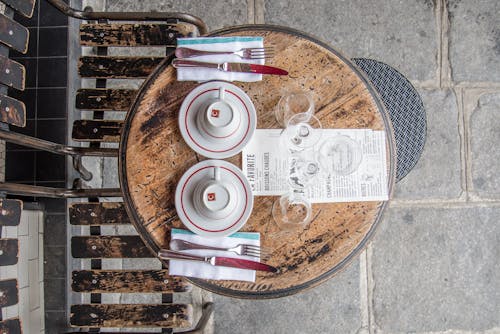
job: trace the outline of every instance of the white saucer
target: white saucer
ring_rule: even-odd
[[[221,159],[233,156],[240,152],[246,145],[253,135],[256,127],[257,118],[255,108],[249,96],[242,90],[236,86],[226,82],[220,81],[212,81],[203,84],[195,88],[187,95],[182,104],[179,113],[179,125],[182,136],[187,144],[196,152],[206,157],[216,159]],[[224,87],[226,99],[236,108],[243,111],[239,127],[232,135],[223,138],[217,137],[212,137],[200,131],[197,125],[197,112],[210,100],[218,98],[220,87]]]
[[[176,189],[175,200],[175,205],[179,218],[186,227],[193,232],[200,235],[210,237],[218,237],[227,236],[236,232],[244,225],[250,216],[253,206],[253,196],[250,184],[239,168],[229,162],[221,160],[205,160],[193,166],[186,171],[179,181]],[[226,182],[231,183],[235,186],[236,191],[239,195],[239,199],[235,209],[227,216],[222,219],[210,219],[198,213],[195,209],[193,202],[193,193],[198,183],[201,181],[212,178],[213,174],[213,167],[220,166],[220,177]]]

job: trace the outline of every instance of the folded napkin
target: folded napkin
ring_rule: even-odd
[[[169,274],[173,275],[193,277],[206,279],[227,280],[237,280],[255,282],[255,270],[251,270],[218,266],[213,266],[210,264],[196,261],[178,260],[169,260]],[[208,238],[197,235],[189,231],[180,229],[172,229],[171,239],[180,239],[191,242],[210,246],[223,247],[233,247],[239,244],[247,244],[260,246],[260,233],[238,232],[226,237]],[[245,256],[240,256],[233,252],[218,251],[210,250],[187,250],[182,253],[203,256],[220,256],[258,261],[260,258]]]
[[[177,38],[177,47],[184,47],[206,51],[237,51],[243,48],[263,48],[263,37],[201,37],[199,38]],[[198,81],[219,80],[232,81],[253,82],[262,80],[262,74],[235,72],[226,72],[215,69],[198,67],[194,68],[177,68],[177,80],[182,81]],[[231,62],[236,62],[260,64],[265,64],[265,59],[243,59],[236,55],[208,55],[189,58],[190,60],[194,60],[214,63]]]

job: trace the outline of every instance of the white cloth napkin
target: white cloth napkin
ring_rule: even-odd
[[[206,279],[227,280],[237,280],[255,282],[255,270],[251,270],[218,266],[213,266],[210,264],[196,261],[178,260],[169,260],[169,274],[173,275],[193,277]],[[172,229],[171,239],[180,239],[203,245],[222,247],[233,247],[239,244],[247,244],[260,246],[260,234],[249,232],[238,232],[227,237],[211,238],[203,237],[186,230],[178,229]],[[220,256],[258,261],[260,258],[245,256],[240,256],[233,252],[206,250],[185,250],[184,253],[203,256]]]
[[[263,48],[263,37],[201,37],[197,38],[177,38],[177,47],[185,47],[198,50],[211,51],[237,51],[243,48]],[[260,74],[237,72],[226,72],[215,69],[207,68],[177,68],[177,80],[182,81],[198,81],[219,80],[232,81],[253,82],[262,80],[262,75]],[[208,55],[189,58],[191,60],[201,61],[214,63],[231,62],[236,62],[260,64],[266,63],[264,59],[253,60],[247,59],[243,59],[236,55]]]

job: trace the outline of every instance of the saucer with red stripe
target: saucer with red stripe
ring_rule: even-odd
[[[236,155],[243,149],[252,137],[256,127],[257,119],[255,108],[249,96],[240,88],[232,84],[222,81],[210,81],[195,88],[185,98],[180,108],[178,120],[181,134],[186,143],[196,152],[206,157],[216,159],[222,159]],[[223,89],[223,101],[218,100]],[[199,114],[206,113],[205,117]],[[226,117],[228,111],[230,116]],[[234,119],[233,124],[229,122]]]
[[[175,205],[178,216],[184,225],[193,232],[200,235],[210,237],[218,237],[227,236],[236,232],[245,224],[251,214],[253,206],[253,195],[249,182],[238,167],[224,160],[205,160],[189,168],[183,175],[177,185],[175,197]],[[213,176],[217,174],[217,181]]]

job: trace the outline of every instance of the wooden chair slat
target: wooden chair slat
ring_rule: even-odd
[[[0,280],[0,308],[9,306],[17,304],[19,300],[18,295],[18,284],[16,279],[10,279],[8,280]]]
[[[0,94],[0,122],[6,123],[20,127],[25,127],[26,123],[26,108],[23,102],[2,94]]]
[[[1,83],[19,90],[24,90],[25,86],[25,79],[26,73],[25,69],[23,65],[8,58],[0,55],[0,83]]]
[[[23,206],[23,202],[21,200],[7,199],[0,199],[0,226],[15,226],[19,225]]]
[[[104,110],[123,111],[127,111],[134,99],[137,93],[137,90],[127,89],[78,89],[76,96],[76,108],[90,110]]]
[[[72,138],[76,141],[105,142],[119,142],[122,129],[123,125],[123,121],[99,120],[78,120],[73,123]]]
[[[72,288],[74,292],[97,293],[149,293],[160,292],[164,293],[183,292],[187,292],[191,290],[191,286],[183,278],[169,276],[168,270],[84,270],[80,271],[73,271],[72,276]]]
[[[4,3],[22,15],[26,17],[31,18],[33,14],[36,1],[37,0],[2,0],[3,4]]]
[[[0,239],[0,266],[15,265],[18,261],[19,244],[18,239],[10,239],[4,238],[6,239]]]
[[[120,24],[115,23],[111,24],[84,24],[80,26],[80,41],[82,46],[113,46],[117,47],[124,46],[157,46],[176,47],[177,38],[186,37],[192,37],[197,35],[197,28],[193,25],[186,23],[164,24]]]
[[[192,321],[192,306],[184,304],[85,304],[81,305],[71,305],[70,323],[72,326],[89,327],[93,328],[98,327],[118,327],[122,328],[131,327],[151,327],[174,328],[190,328]]]
[[[1,321],[0,322],[0,333],[5,334],[20,334],[22,333],[21,329],[21,325],[19,319],[17,318],[10,318],[12,319],[8,319]]]
[[[76,236],[71,239],[72,254],[74,258],[150,258],[154,256],[145,245],[139,236]]]
[[[85,57],[81,57],[79,61],[78,69],[80,77],[95,78],[146,78],[157,66],[165,58],[157,57],[123,57],[115,56],[111,57],[103,56],[89,56]]]
[[[29,33],[28,29],[22,25],[14,21],[2,14],[0,14],[0,42],[24,54],[26,53],[28,49]]]
[[[101,203],[72,203],[69,208],[69,217],[71,225],[107,225],[130,224],[129,218],[125,210],[124,203],[120,202],[103,202]]]

